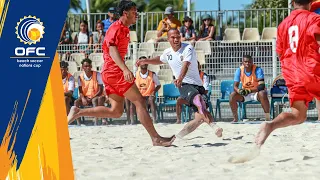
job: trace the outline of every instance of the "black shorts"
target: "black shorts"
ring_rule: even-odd
[[[205,93],[205,90],[203,86],[201,86],[190,84],[183,83],[181,87],[179,88],[180,96],[180,97],[188,102],[188,106],[192,107],[195,112],[199,111],[195,105],[193,105],[193,100],[195,96],[199,94],[201,95],[203,100],[207,103],[206,104],[208,103],[208,99]]]

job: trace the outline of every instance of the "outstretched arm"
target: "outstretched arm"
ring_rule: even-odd
[[[156,56],[156,57],[148,59],[137,60],[136,65],[138,68],[140,65],[149,64],[156,65],[165,64],[160,60],[160,56]]]

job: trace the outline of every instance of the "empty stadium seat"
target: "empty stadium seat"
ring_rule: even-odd
[[[173,74],[171,69],[161,69],[158,74],[159,80],[164,80],[166,82],[172,82],[173,80]]]
[[[245,28],[243,32],[242,40],[245,41],[259,41],[260,39],[259,31],[258,28]]]
[[[163,53],[163,51],[157,51],[153,52],[151,57],[161,56]]]
[[[103,57],[103,53],[92,53],[89,55],[89,59],[92,60],[93,64],[93,68],[94,68],[98,71],[100,71],[102,68],[104,61]]]
[[[158,65],[148,65],[148,69],[151,71],[156,72],[154,73],[158,74],[160,70],[160,66]]]
[[[151,57],[153,52],[155,51],[154,43],[152,43],[142,42],[141,44],[140,42],[138,53],[138,57],[144,56]]]
[[[206,64],[205,63],[205,54],[203,50],[196,50],[197,60],[198,62],[199,60],[200,65]]]
[[[130,42],[138,42],[138,39],[136,31],[130,31]]]
[[[80,74],[84,72],[81,71],[77,71],[73,73],[73,77],[75,78],[76,85],[77,84],[79,76],[82,75]]]
[[[224,37],[223,40],[226,41],[231,41],[236,42],[240,41],[240,32],[238,28],[226,28],[224,33]]]
[[[154,40],[154,42],[157,38],[157,31],[156,30],[154,31],[147,31],[145,35],[144,42],[148,42],[150,40]]]
[[[277,37],[277,28],[275,27],[266,27],[268,28],[264,28],[262,33],[261,40],[271,40]]]
[[[78,67],[76,63],[77,62],[69,61],[68,64],[69,64],[68,69],[69,73],[72,74],[73,74],[78,71]]]
[[[212,52],[211,49],[210,41],[197,41],[195,45],[195,49],[197,50],[201,50],[203,51],[205,55],[211,55]]]
[[[80,70],[79,67],[81,67],[81,62],[84,58],[85,60],[85,54],[83,53],[73,53],[70,55],[71,61],[75,61],[77,63],[78,69],[79,70]]]
[[[159,42],[157,47],[157,51],[164,51],[166,49],[171,47],[169,42]]]

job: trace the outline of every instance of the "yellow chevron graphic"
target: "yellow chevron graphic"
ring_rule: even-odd
[[[10,2],[10,0],[6,3],[5,4],[6,0],[0,0],[0,38],[2,35],[2,33],[4,25],[6,18],[7,13]]]

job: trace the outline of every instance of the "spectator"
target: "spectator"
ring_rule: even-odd
[[[209,86],[210,82],[209,77],[207,74],[202,71],[201,72],[201,67],[199,61],[198,62],[198,66],[200,77],[202,81],[203,86],[205,90],[205,94],[207,95],[209,90]],[[181,123],[181,113],[182,105],[184,104],[188,104],[188,102],[180,97],[177,99],[176,110],[177,115],[177,119],[176,123],[179,124]],[[203,96],[201,97],[207,102],[209,101],[209,97]]]
[[[85,106],[94,106],[92,107],[100,106],[104,106],[105,98],[104,94],[103,93],[103,84],[101,76],[102,75],[98,72],[90,70],[92,69],[92,62],[90,59],[86,58],[81,62],[82,66],[82,69],[85,71],[79,76],[78,80],[79,92],[80,98],[75,101],[75,105],[76,107]],[[96,117],[93,124],[97,125],[97,118]],[[80,126],[80,122],[78,118],[77,123]]]
[[[104,33],[109,29],[110,25],[114,23],[116,20],[115,12],[115,8],[114,7],[110,7],[108,10],[108,17],[110,18],[103,20],[104,28]]]
[[[99,20],[98,22],[97,20],[96,28],[96,32],[98,33],[94,33],[93,36],[94,52],[94,53],[101,52],[102,52],[102,46],[101,46],[103,42],[105,34],[103,31],[104,24]]]
[[[196,34],[195,30],[193,26],[193,21],[190,17],[186,16],[183,21],[183,25],[180,29],[180,34],[182,38],[180,39],[183,41],[195,41],[196,39]]]
[[[72,43],[72,40],[70,31],[66,22],[65,22],[60,39],[59,44],[59,53],[60,55],[65,54],[66,54],[66,59],[69,59],[71,49],[69,45],[70,44]]]
[[[150,105],[151,110],[153,119],[153,122],[156,123],[157,117],[156,118],[157,113],[156,109],[156,97],[155,95],[157,92],[161,87],[160,81],[159,81],[158,77],[155,72],[148,70],[148,65],[146,64],[140,66],[140,70],[137,71],[135,76],[136,78],[135,82],[140,92],[145,99],[146,99],[147,105]],[[130,103],[130,105],[126,103],[127,107],[129,105],[130,107],[130,114],[131,124],[134,124],[135,107],[134,104]],[[144,56],[143,56],[139,58],[139,60],[148,58]]]
[[[74,44],[78,44],[77,45],[74,49],[81,53],[85,53],[87,57],[92,51],[91,50],[90,51],[93,40],[93,34],[88,29],[88,22],[85,20],[84,20],[80,22],[80,31],[75,37]]]
[[[75,87],[75,80],[73,76],[68,72],[68,63],[64,61],[61,61],[60,63],[60,67],[62,76],[62,80],[64,92],[65,102],[67,115],[69,113],[74,89]]]
[[[208,14],[204,14],[202,17],[202,24],[200,28],[198,40],[201,41],[211,41],[215,39],[215,34],[216,34],[214,25],[213,25],[212,21],[213,21],[212,17]]]
[[[168,30],[172,28],[179,29],[181,26],[181,22],[177,19],[174,16],[174,12],[173,8],[169,6],[169,7],[166,8],[164,13],[167,17],[160,21],[157,29],[158,33],[157,34],[157,38],[158,36],[157,42],[164,41],[168,40],[167,39],[167,34]]]
[[[260,102],[265,113],[266,120],[269,121],[270,119],[270,106],[264,81],[264,74],[262,68],[258,67],[253,64],[253,60],[251,56],[245,55],[242,62],[242,66],[236,70],[234,78],[234,91],[235,92],[231,93],[229,102],[230,104],[234,119],[233,122],[238,122],[238,113],[237,115],[238,104],[236,103],[241,102],[252,101],[252,100]],[[242,88],[239,88],[240,81],[242,84]]]

